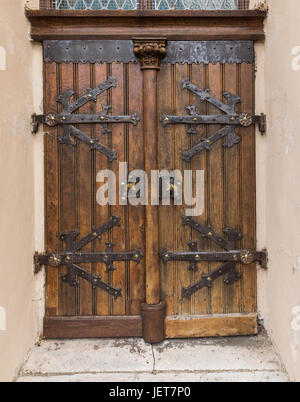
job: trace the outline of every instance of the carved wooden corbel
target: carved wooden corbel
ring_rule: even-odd
[[[167,54],[167,48],[166,50],[167,41],[164,39],[135,39],[134,42],[134,52],[137,57],[141,59],[141,69],[153,69],[160,70],[160,62]]]

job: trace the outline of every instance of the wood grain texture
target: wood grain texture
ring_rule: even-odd
[[[224,172],[223,168],[224,164],[224,148],[221,140],[214,144],[208,154],[207,175],[208,173],[208,195],[209,199],[208,210],[208,223],[212,225],[213,230],[217,233],[221,235],[224,227],[224,214],[225,210],[224,205]],[[208,66],[208,75],[209,73],[208,85],[211,95],[219,99],[223,99],[223,81],[224,77],[223,72],[223,65],[217,64]],[[210,296],[211,304],[209,312],[213,314],[223,314],[223,303],[224,277],[219,277],[214,283],[210,291]],[[211,135],[223,127],[222,126],[216,125],[209,125],[207,132],[207,136]],[[208,108],[208,114],[214,114],[219,115],[223,113],[215,107],[210,105]],[[210,250],[222,250],[213,242],[209,241],[208,245]],[[209,271],[211,272],[217,268],[220,263],[209,263]]]
[[[174,72],[174,66],[168,65],[162,65],[158,77],[158,115],[160,119],[161,113],[173,114],[175,106],[174,85],[175,85]],[[159,170],[165,169],[171,172],[175,167],[175,156],[174,141],[175,135],[174,130],[174,126],[170,125],[165,128],[160,124],[158,124],[158,166]],[[166,301],[167,305],[167,315],[171,315],[176,313],[176,302],[177,298],[176,275],[175,263],[173,260],[168,264],[163,264],[161,260],[160,264],[161,270],[161,299]],[[160,248],[164,248],[170,250],[175,247],[175,233],[176,227],[175,210],[172,206],[159,206],[159,228]]]
[[[122,296],[115,301],[111,295],[110,297],[111,309],[109,314],[118,316],[127,314],[126,307],[126,300],[128,296],[128,283],[126,279],[128,272],[125,262],[116,262],[114,265],[118,268],[111,274],[111,283],[113,287],[122,289]],[[112,110],[115,115],[124,115],[125,113],[126,86],[125,69],[126,67],[122,64],[112,64],[111,69],[111,76],[117,80],[117,87],[111,90],[111,100]],[[119,162],[127,161],[127,149],[128,133],[124,124],[114,124],[112,126],[111,143],[112,149],[118,151],[118,159],[111,163],[109,169],[111,169],[115,172],[118,184],[119,180]],[[118,201],[117,201],[117,205],[111,207],[111,214],[121,218],[121,227],[113,228],[112,233],[112,240],[115,244],[115,250],[125,250],[127,233],[127,207],[120,205]],[[119,190],[117,185],[117,200],[119,199]]]
[[[188,249],[187,243],[192,240],[198,240],[199,250],[219,250],[216,245],[202,238],[200,234],[181,224],[186,206],[160,206],[157,220],[150,216],[147,239],[145,235],[145,208],[141,206],[112,206],[100,207],[96,202],[96,193],[100,183],[96,183],[96,175],[100,169],[112,169],[118,178],[119,162],[127,161],[130,169],[145,169],[149,171],[155,166],[168,170],[181,169],[204,170],[205,184],[205,206],[203,215],[195,218],[202,224],[211,223],[215,231],[221,234],[225,225],[241,230],[244,236],[238,248],[256,248],[255,184],[255,131],[253,127],[236,129],[242,138],[241,143],[229,149],[222,147],[222,140],[213,145],[210,152],[205,151],[194,157],[191,163],[182,162],[179,151],[192,147],[204,137],[216,131],[220,126],[199,127],[196,135],[187,135],[185,125],[170,125],[165,128],[158,122],[162,114],[187,114],[185,106],[195,104],[199,113],[218,114],[217,109],[200,102],[198,98],[181,88],[181,80],[188,78],[200,88],[210,87],[212,94],[223,101],[223,91],[229,91],[241,97],[242,101],[236,110],[254,114],[254,65],[163,65],[158,75],[157,108],[155,99],[149,95],[154,85],[155,77],[150,76],[143,99],[142,73],[138,64],[94,64],[77,65],[63,64],[45,64],[44,112],[62,110],[56,102],[56,96],[69,88],[83,94],[88,86],[95,87],[112,75],[117,81],[117,86],[99,96],[96,103],[88,103],[80,112],[100,113],[104,104],[112,105],[112,114],[129,114],[136,112],[142,118],[146,107],[146,125],[144,119],[137,125],[112,124],[112,134],[103,134],[100,125],[80,125],[80,129],[109,148],[118,151],[118,160],[110,164],[105,156],[79,143],[75,148],[57,144],[57,136],[62,134],[62,128],[47,129],[45,137],[46,251],[64,250],[64,244],[58,240],[57,234],[76,229],[84,236],[94,226],[100,226],[113,214],[121,217],[121,228],[116,227],[84,250],[104,251],[106,241],[116,242],[115,249],[121,251],[139,249],[147,256],[140,264],[119,262],[115,273],[107,273],[104,264],[88,264],[84,267],[113,286],[122,288],[123,297],[116,300],[101,289],[95,289],[82,279],[80,289],[75,289],[59,280],[66,268],[47,268],[45,335],[74,337],[85,336],[116,336],[141,335],[140,320],[140,303],[146,301],[145,271],[147,261],[149,302],[155,304],[162,300],[167,301],[167,337],[244,335],[256,333],[256,264],[239,267],[243,274],[243,279],[232,286],[225,285],[222,277],[215,282],[212,289],[202,289],[189,300],[181,297],[182,288],[192,285],[201,279],[201,274],[213,270],[218,264],[201,263],[196,274],[187,270],[188,263],[170,262],[164,265],[158,259],[158,244],[154,240],[159,236],[159,248],[176,251]],[[126,320],[121,317],[133,316],[126,331]],[[56,320],[46,320],[55,316],[72,318]],[[158,129],[158,143],[152,134]],[[145,254],[147,240],[150,252]],[[151,158],[144,160],[147,152]]]
[[[237,230],[241,230],[240,205],[240,163],[239,159],[240,151],[240,144],[226,150],[224,154],[224,177],[225,181],[224,194],[224,203],[225,207],[224,214],[224,225]],[[228,312],[235,313],[241,312],[241,281],[237,281],[234,285],[224,287],[223,299],[224,307],[224,313]],[[240,66],[235,64],[228,65],[224,65],[224,73],[223,90],[240,96],[240,84],[239,80],[240,74]],[[237,127],[236,132],[240,134],[244,131]],[[237,107],[237,111],[241,111],[241,106],[240,103]],[[239,263],[236,269],[240,272],[241,268]],[[237,242],[237,247],[241,248],[241,242]]]
[[[145,258],[143,258],[140,264],[130,263],[128,272],[129,292],[128,298],[129,302],[128,311],[130,315],[136,315],[140,314],[140,304],[146,300],[145,291]],[[126,248],[131,250],[140,249],[145,253],[145,211],[143,205],[133,206],[129,203],[128,212],[128,220],[126,224],[128,229]],[[134,170],[144,170],[144,153],[140,151],[144,148],[144,129],[143,120],[137,126],[129,125],[128,130],[128,167],[129,171]],[[128,109],[130,113],[135,112],[140,116],[143,116],[143,89],[142,72],[138,64],[129,64],[128,69]]]
[[[190,166],[194,170],[204,170],[205,184],[205,206],[203,215],[194,218],[202,224],[211,224],[214,230],[221,235],[224,227],[230,226],[244,233],[244,241],[237,244],[237,248],[255,248],[255,147],[254,129],[236,128],[242,139],[241,143],[231,148],[223,148],[223,139],[212,146],[210,151],[205,151],[194,157]],[[177,263],[172,261],[161,265],[162,296],[167,302],[167,314],[179,316],[213,314],[256,313],[256,279],[255,264],[241,267],[245,277],[233,285],[225,285],[223,276],[214,283],[212,289],[203,288],[189,299],[181,300],[182,286],[189,286],[201,280],[201,275],[216,268],[219,263],[198,263],[198,272],[192,274],[187,271],[188,263]],[[254,71],[252,65],[221,65],[214,65],[173,66],[163,66],[159,76],[159,113],[186,115],[185,106],[195,104],[199,113],[208,114],[219,114],[220,111],[204,102],[200,103],[199,98],[181,89],[181,80],[184,75],[201,88],[210,88],[212,94],[224,102],[223,92],[228,91],[241,96],[242,102],[237,107],[237,111],[253,112],[254,95],[253,90]],[[180,125],[171,125],[159,130],[159,168],[176,169],[190,168],[189,164],[183,165],[180,160],[180,151],[199,142],[202,136],[206,137],[218,130],[221,126],[198,127],[198,133],[190,136],[186,133],[187,127]],[[160,247],[172,251],[188,250],[187,244],[189,240],[198,241],[198,250],[221,250],[217,245],[203,238],[195,231],[182,227],[181,216],[184,209],[179,212],[173,205],[169,207],[160,207]]]
[[[59,150],[60,178],[60,217],[59,234],[65,233],[71,230],[77,229],[76,199],[75,195],[76,169],[76,151],[75,147],[69,147],[59,143]],[[77,297],[77,289],[60,280],[59,279],[60,291],[60,310],[59,315],[66,316],[72,316],[78,313],[77,305],[76,301]],[[59,65],[58,71],[59,87],[59,93],[62,93],[67,90],[74,89],[74,65],[72,63]],[[66,268],[64,267],[59,268],[60,273],[60,277],[66,273]],[[66,245],[61,241],[60,249],[63,251]],[[62,128],[59,128],[59,135],[62,135]]]
[[[242,139],[240,147],[240,180],[241,184],[240,199],[241,216],[240,214],[241,230],[243,234],[242,247],[256,249],[256,172],[255,143],[255,128],[252,126],[242,131]],[[249,312],[256,311],[257,303],[257,281],[256,264],[254,263],[249,266],[244,266],[242,270],[243,276],[242,284],[243,288],[243,312]],[[241,64],[241,76],[240,87],[242,102],[242,110],[253,115],[254,111],[254,65]]]
[[[254,313],[250,314],[237,314],[215,315],[205,316],[167,317],[166,322],[166,338],[183,338],[212,337],[231,336],[254,335],[258,334],[257,319],[257,314]]]
[[[140,316],[120,317],[114,316],[116,317],[45,317],[44,322],[44,328],[43,337],[46,339],[76,339],[85,338],[134,337],[142,337],[142,320]]]
[[[92,169],[92,162],[93,154],[89,146],[77,140],[76,153],[76,161],[77,165],[76,174],[76,198],[77,226],[80,233],[80,237],[83,237],[92,230],[92,184],[95,180]],[[92,285],[83,279],[80,279],[79,298],[78,308],[80,316],[88,316],[93,314],[93,307],[92,300],[93,294],[92,289]],[[92,87],[92,75],[91,77],[92,68],[91,63],[77,65],[77,80],[76,87],[79,96],[85,93],[87,88]],[[94,113],[94,102],[89,102],[77,111],[81,114],[90,114]],[[83,124],[78,128],[83,132],[90,137],[94,138],[94,125]],[[92,244],[90,243],[81,250],[83,252],[92,252]],[[82,268],[86,269],[88,272],[92,272],[92,264],[82,264]]]
[[[96,195],[99,185],[95,180],[100,169],[113,169],[118,179],[119,161],[129,161],[131,169],[144,168],[143,148],[143,128],[142,123],[137,126],[121,124],[112,125],[112,134],[103,134],[101,125],[79,125],[80,130],[92,138],[99,138],[99,142],[110,148],[118,151],[118,160],[111,164],[105,156],[95,151],[91,151],[87,145],[76,141],[76,148],[58,144],[56,134],[62,135],[62,128],[51,129],[45,138],[46,242],[47,252],[64,251],[65,245],[58,240],[57,234],[78,229],[82,238],[95,226],[101,226],[114,214],[121,218],[121,228],[117,227],[102,236],[101,241],[97,240],[86,246],[82,251],[105,251],[107,241],[115,241],[115,251],[123,251],[131,249],[140,249],[144,253],[144,207],[120,206],[99,206],[96,201]],[[140,265],[122,262],[116,263],[117,269],[114,273],[107,273],[104,264],[86,264],[82,266],[89,271],[102,276],[103,280],[113,286],[122,288],[123,297],[116,301],[102,289],[93,289],[89,283],[80,278],[80,287],[76,289],[61,281],[60,277],[66,273],[66,268],[47,268],[47,316],[105,316],[138,315],[140,311],[140,303],[145,301],[145,288],[144,283],[145,265],[143,260]],[[117,87],[105,92],[98,97],[96,102],[90,102],[80,109],[80,113],[102,113],[102,105],[111,105],[113,114],[129,114],[135,111],[142,117],[143,108],[142,95],[142,75],[138,65],[71,64],[45,64],[45,112],[61,110],[61,106],[55,101],[57,96],[68,89],[72,89],[76,92],[74,99],[85,92],[88,87],[95,87],[112,75],[117,81]],[[132,143],[132,151],[129,156],[129,143]],[[136,94],[130,96],[130,92]]]
[[[264,21],[266,13],[251,10],[247,11],[158,11],[123,11],[119,12],[113,11],[70,11],[63,12],[47,11],[26,10],[26,15],[31,23],[31,38],[38,41],[49,39],[130,39],[138,37],[164,37],[170,40],[238,40],[247,39],[260,40],[264,39]]]
[[[151,196],[151,189],[149,186],[148,193],[148,204],[145,208],[145,253],[146,275],[146,303],[154,305],[160,303],[160,275],[159,268],[160,264],[159,257],[159,246],[158,207],[150,204]],[[144,169],[149,179],[151,176],[151,172],[157,169],[157,81],[157,75],[158,71],[155,69],[143,69],[143,93],[144,115],[144,149],[145,167]]]
[[[59,172],[58,157],[57,128],[48,128],[44,135],[45,161],[44,167],[45,171],[45,248],[48,253],[59,248],[59,243],[57,235],[59,231]],[[54,316],[58,315],[59,303],[59,279],[58,270],[49,266],[46,269],[46,315],[50,316]],[[57,96],[57,65],[54,63],[44,65],[44,110],[56,112],[57,108],[55,100]]]
[[[197,217],[197,221],[205,226],[208,221],[208,206],[209,202],[208,185],[208,171],[207,167],[208,159],[208,154],[204,152],[197,157],[192,159],[191,167],[194,172],[194,177],[196,170],[204,170],[204,211],[201,216]],[[201,291],[194,294],[191,299],[191,315],[197,315],[206,314],[209,310],[209,290],[206,288]],[[199,65],[192,65],[190,73],[190,80],[197,83],[200,88],[208,88],[208,66],[203,64]],[[200,104],[199,99],[195,94],[190,94],[189,104],[197,106],[198,113],[205,115],[208,111],[208,105],[204,102]],[[207,262],[202,262],[198,267],[198,271],[192,274],[192,284],[196,283],[201,280],[202,273],[208,273],[209,265]],[[200,236],[202,235],[192,230],[191,239],[197,241],[198,243],[199,250],[204,250],[208,249],[208,241]],[[207,136],[207,127],[198,127],[197,134],[191,136],[191,146],[198,144],[204,136]],[[193,188],[195,193],[195,176],[193,182]]]
[[[96,196],[98,188],[104,183],[96,183],[96,178],[99,171],[111,168],[111,164],[106,157],[98,152],[94,152],[94,207],[93,207],[94,223],[95,227],[99,227],[104,223],[108,221],[111,215],[110,206],[108,205],[100,207],[96,201]],[[95,315],[101,316],[105,316],[109,315],[110,296],[105,292],[99,289],[94,290]],[[106,81],[108,76],[110,75],[110,66],[106,63],[102,64],[94,64],[93,81],[94,86]],[[111,148],[111,136],[107,134],[103,134],[101,125],[96,125],[95,130],[95,137],[98,138],[100,143],[109,148]],[[102,113],[102,105],[109,105],[111,101],[111,91],[106,92],[97,97],[96,108],[96,113]],[[94,251],[97,252],[104,250],[105,243],[111,240],[111,230],[103,235],[101,240],[96,240],[94,243]],[[95,275],[100,275],[106,283],[110,281],[109,275],[106,271],[106,266],[103,264],[95,264],[93,270]]]
[[[177,307],[176,309],[179,315],[186,315],[191,313],[191,301],[182,297],[182,287],[189,287],[192,283],[192,273],[187,268],[188,264],[185,262],[176,262],[175,266],[177,279],[176,283],[177,291]],[[189,103],[189,95],[188,91],[182,89],[182,81],[189,77],[190,73],[190,67],[186,64],[182,65],[175,65],[174,72],[175,84],[174,82],[175,100],[175,115],[182,115],[186,114],[186,107]],[[185,149],[189,149],[191,146],[191,137],[185,133],[185,127],[181,125],[175,125],[174,138],[175,170],[176,169],[180,170],[183,174],[185,170],[191,170],[191,163],[182,160],[180,150]],[[185,214],[186,207],[184,204],[180,206],[173,206],[175,213],[175,222],[176,226],[175,231],[175,250],[183,250],[187,249],[187,245],[191,240],[191,228],[183,228],[182,223],[182,218]]]

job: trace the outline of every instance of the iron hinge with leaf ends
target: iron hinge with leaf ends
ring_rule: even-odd
[[[199,290],[205,287],[212,287],[213,282],[222,276],[226,275],[224,283],[229,285],[241,279],[241,273],[236,268],[236,264],[248,265],[257,262],[265,269],[267,268],[267,254],[265,250],[261,252],[249,249],[241,250],[237,248],[236,243],[241,240],[243,236],[241,232],[228,227],[223,230],[225,237],[221,236],[214,231],[210,225],[202,225],[192,218],[183,216],[183,225],[188,226],[201,234],[203,238],[208,239],[216,244],[225,251],[199,251],[197,242],[193,241],[188,244],[190,251],[181,251],[175,252],[173,251],[161,250],[160,257],[165,264],[171,261],[189,262],[188,270],[197,272],[199,263],[204,261],[211,262],[222,262],[223,264],[208,274],[202,274],[202,280],[189,287],[182,289],[182,298],[190,297]]]
[[[87,88],[86,93],[71,103],[71,99],[75,93],[73,90],[68,90],[57,97],[56,101],[62,105],[63,109],[60,113],[52,112],[45,115],[32,115],[32,132],[36,133],[40,124],[46,124],[48,127],[63,126],[63,135],[58,137],[58,141],[62,144],[73,146],[77,145],[73,138],[88,145],[91,149],[95,149],[106,156],[110,162],[117,159],[117,151],[111,150],[105,146],[100,144],[98,139],[93,139],[77,128],[73,125],[88,124],[102,124],[104,134],[111,134],[111,130],[108,125],[118,123],[116,124],[125,123],[132,124],[136,126],[141,118],[135,113],[128,115],[110,115],[109,111],[112,107],[108,105],[102,105],[102,113],[98,114],[73,114],[89,102],[92,101],[96,102],[98,96],[111,88],[116,87],[116,80],[110,76],[106,81],[102,83],[94,89]]]
[[[245,112],[239,113],[236,112],[236,105],[241,102],[241,98],[229,92],[224,92],[223,96],[226,100],[226,103],[212,96],[209,89],[201,89],[194,84],[188,79],[182,81],[182,89],[186,89],[199,98],[201,102],[207,102],[225,114],[211,115],[202,115],[198,114],[196,105],[191,105],[186,107],[190,115],[173,115],[163,114],[161,120],[163,127],[172,124],[180,124],[189,125],[188,134],[196,134],[198,125],[220,125],[225,126],[206,138],[202,138],[200,143],[197,144],[190,149],[182,151],[181,155],[183,160],[188,162],[196,155],[205,150],[210,150],[212,145],[223,138],[226,138],[222,146],[230,148],[241,141],[241,137],[235,132],[235,128],[239,126],[244,127],[249,127],[252,125],[258,124],[260,131],[264,133],[266,130],[266,120],[265,115],[255,116]]]
[[[74,288],[80,286],[79,278],[83,279],[92,284],[93,288],[97,287],[105,291],[116,298],[122,297],[122,290],[114,288],[103,281],[101,276],[94,275],[77,264],[96,263],[102,263],[106,265],[106,272],[112,272],[117,269],[113,262],[122,261],[132,261],[138,264],[142,261],[143,255],[141,251],[137,250],[125,252],[113,251],[114,243],[106,242],[106,250],[102,252],[80,252],[80,250],[96,239],[101,240],[103,234],[109,231],[115,226],[120,226],[121,219],[113,215],[105,224],[94,229],[84,237],[78,240],[79,232],[75,230],[64,233],[60,235],[60,240],[65,243],[65,251],[61,252],[56,252],[45,254],[40,254],[36,253],[34,257],[35,271],[37,274],[43,265],[48,265],[55,268],[62,266],[67,266],[67,273],[60,278]]]

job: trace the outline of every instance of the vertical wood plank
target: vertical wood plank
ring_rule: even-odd
[[[96,306],[96,315],[104,316],[109,315],[109,297],[108,293],[101,289],[97,289],[95,293],[96,298],[95,302]],[[95,219],[94,223],[96,227],[103,225],[110,217],[110,209],[109,205],[105,206],[100,206],[95,202],[95,209],[94,213]],[[95,168],[94,185],[96,185],[95,193],[102,183],[96,184],[96,176],[99,171],[111,168],[111,166],[106,157],[98,152],[95,152]],[[108,66],[107,64],[96,64],[95,67],[94,77],[95,87],[106,80],[108,76],[107,72]],[[96,125],[96,137],[99,138],[99,142],[109,148],[110,146],[111,134],[103,134],[102,129],[102,125]],[[96,104],[96,113],[102,113],[102,105],[109,105],[109,92],[106,91],[98,97]],[[105,282],[109,283],[109,276],[106,270],[106,265],[100,263],[95,265],[94,270],[95,275],[100,275]],[[102,235],[102,240],[95,240],[95,251],[101,252],[106,248],[105,243],[110,240],[110,233],[108,232]]]
[[[112,77],[116,79],[117,87],[112,89],[112,93],[111,97],[112,101],[112,113],[115,115],[123,115],[124,113],[125,106],[124,102],[126,93],[125,93],[124,70],[125,68],[123,64],[116,64],[112,63]],[[113,272],[112,283],[114,287],[122,289],[122,296],[115,300],[110,295],[112,306],[111,315],[125,315],[126,311],[126,297],[127,293],[125,273],[125,262],[116,262],[115,265],[117,269]],[[111,167],[114,171],[116,173],[117,183],[119,182],[119,162],[123,162],[126,161],[126,153],[125,149],[126,145],[126,128],[124,124],[113,124],[112,133],[112,149],[118,151],[118,160],[112,162]],[[121,228],[113,228],[113,234],[112,239],[115,244],[115,250],[125,250],[126,242],[125,244],[126,234],[126,215],[124,206],[116,205],[111,208],[112,214],[121,218]],[[119,190],[117,185],[117,204],[119,204]]]
[[[239,163],[240,145],[237,144],[231,148],[226,148],[224,152],[225,193],[224,198],[225,210],[225,226],[230,227],[237,230],[241,229],[239,201],[240,186]],[[236,313],[240,312],[241,302],[241,282],[237,281],[234,285],[224,286],[224,313]],[[230,92],[235,95],[239,96],[239,87],[238,78],[239,68],[237,64],[226,64],[224,67],[225,76],[224,77],[224,91]],[[237,105],[235,110],[239,111],[241,105]],[[239,133],[240,129],[237,127],[235,132]],[[240,271],[240,266],[237,265],[237,270]],[[240,248],[240,242],[238,242],[237,247]]]
[[[77,215],[80,237],[84,236],[91,231],[92,221],[92,213],[91,209],[92,201],[92,152],[86,144],[78,141],[77,144],[77,178]],[[80,279],[80,302],[79,307],[80,315],[87,316],[92,315],[92,285],[84,279]],[[91,87],[91,67],[90,63],[84,64],[78,63],[78,80],[77,87],[79,95],[80,96],[86,92],[87,88]],[[82,132],[91,137],[93,137],[93,125],[81,124],[79,128]],[[91,101],[79,109],[78,113],[85,113],[89,114],[93,113],[93,102]],[[92,271],[92,264],[80,264],[83,268],[90,272]],[[90,243],[80,251],[85,252],[90,252],[92,249],[92,244]]]
[[[134,262],[130,262],[129,279],[129,309],[128,313],[132,315],[140,315],[140,304],[145,301],[145,259],[143,258],[140,264],[136,265]],[[144,255],[145,233],[145,215],[144,206],[131,206],[129,202],[128,213],[128,244],[125,246],[131,250],[137,249],[141,249]],[[139,65],[131,63],[128,67],[128,84],[129,114],[136,112],[141,119],[143,115],[143,87],[142,72]],[[128,151],[128,166],[129,172],[133,169],[144,169],[144,155],[142,151],[144,147],[143,132],[143,120],[137,126],[129,125]]]
[[[241,192],[240,198],[241,204],[241,217],[243,237],[242,244],[242,248],[256,248],[256,197],[255,158],[255,129],[253,126],[241,129],[242,134],[240,170]],[[254,65],[243,63],[241,66],[241,79],[240,83],[242,103],[242,111],[247,113],[254,114]],[[243,267],[243,282],[242,280],[244,294],[243,307],[243,312],[256,312],[256,263]]]
[[[145,208],[145,258],[146,270],[145,274],[146,278],[146,304],[151,305],[160,303],[161,299],[160,284],[160,275],[159,266],[160,262],[159,255],[159,210],[158,206],[154,205],[149,201]],[[152,171],[157,169],[157,126],[158,122],[157,111],[157,82],[158,70],[154,68],[143,68],[143,96],[144,112],[143,116],[144,122],[144,141],[145,173],[151,178]],[[151,191],[148,187],[148,200],[151,200]]]
[[[173,114],[175,106],[175,81],[174,66],[163,64],[158,75],[158,114],[159,119],[163,113]],[[175,166],[175,149],[174,145],[175,137],[174,126],[170,125],[164,128],[161,124],[158,124],[158,167],[160,170],[165,169],[172,171]],[[176,315],[176,310],[177,289],[176,282],[176,271],[175,262],[171,261],[164,265],[161,260],[161,299],[166,301],[167,305],[167,315]],[[177,231],[175,216],[175,210],[173,206],[159,206],[159,213],[160,249],[172,250],[175,249],[175,234]]]
[[[191,313],[191,300],[182,298],[182,288],[191,286],[192,280],[192,273],[187,269],[188,265],[186,262],[176,262],[178,298],[177,303],[177,310],[180,315],[187,315]],[[188,77],[189,77],[189,65],[175,65],[176,82],[175,87],[176,94],[175,115],[182,115],[186,114],[186,107],[189,101],[189,96],[188,91],[182,89],[182,81]],[[181,150],[189,149],[191,146],[191,139],[185,130],[187,128],[180,125],[176,125],[174,134],[175,156],[175,167],[180,170],[183,174],[185,170],[191,170],[191,164],[181,159]],[[180,206],[174,206],[175,212],[175,220],[176,224],[175,229],[176,245],[175,250],[183,250],[187,248],[187,244],[191,241],[191,229],[182,225],[182,216],[185,215],[185,205]]]
[[[59,144],[60,164],[60,206],[61,224],[59,230],[60,234],[76,229],[77,229],[76,224],[75,185],[75,147],[70,147],[63,144]],[[60,316],[72,316],[76,315],[76,288],[72,287],[67,283],[60,280]],[[73,69],[74,67],[72,63],[67,64],[63,63],[59,67],[60,72],[59,76],[60,82],[60,94],[70,89],[74,89],[73,76]],[[64,275],[67,269],[63,266],[60,270],[60,276]],[[65,245],[61,243],[61,250],[64,250]],[[59,134],[62,135],[62,128],[59,128]]]
[[[59,231],[59,185],[58,181],[59,175],[57,138],[57,128],[47,128],[44,136],[45,158],[45,229],[46,252],[51,253],[59,249],[59,243],[57,235]],[[57,105],[56,101],[57,93],[57,65],[54,63],[44,63],[44,111],[57,112]],[[46,316],[58,316],[59,290],[59,277],[57,269],[47,265],[46,272]]]
[[[224,226],[224,213],[223,186],[224,182],[223,177],[223,150],[222,141],[219,141],[213,145],[209,154],[209,208],[209,222],[212,226],[215,232],[221,234]],[[209,86],[211,93],[211,95],[219,99],[223,99],[222,89],[223,85],[223,66],[219,64],[214,65],[210,64],[208,68],[209,72]],[[211,290],[211,313],[214,314],[223,313],[223,296],[224,278],[220,277],[217,281],[215,281]],[[208,131],[208,135],[215,133],[221,127],[217,125],[210,125]],[[223,114],[213,106],[209,106],[209,114]],[[210,271],[214,270],[220,264],[216,263],[210,263]],[[210,241],[209,245],[211,250],[215,250],[219,247]]]
[[[192,159],[192,169],[194,173],[193,187],[195,190],[195,170],[203,170],[205,179],[204,185],[205,199],[204,211],[202,215],[194,218],[201,224],[206,225],[207,221],[207,199],[206,195],[207,191],[207,152],[203,152],[199,155],[198,155]],[[204,288],[194,294],[191,299],[191,313],[197,315],[207,314],[208,310],[209,296],[207,288]],[[192,65],[190,78],[192,82],[200,88],[203,89],[207,87],[206,76],[206,67],[203,63],[199,65]],[[198,113],[205,115],[207,111],[207,105],[205,102],[201,103],[198,96],[190,93],[190,105],[196,105]],[[202,278],[202,274],[208,273],[208,263],[204,262],[198,265],[198,272],[193,273],[193,284],[200,281]],[[204,252],[207,248],[207,240],[204,238],[194,230],[192,232],[192,240],[198,242],[198,249]],[[206,126],[198,126],[197,133],[191,136],[192,146],[197,145],[206,134]]]

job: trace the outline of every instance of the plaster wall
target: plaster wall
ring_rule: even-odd
[[[268,0],[269,14],[265,24],[266,36],[265,42],[256,44],[257,62],[256,93],[256,105],[257,113],[265,112],[267,116],[267,133],[264,138],[257,134],[257,204],[258,248],[268,248],[269,258],[269,268],[267,272],[258,272],[258,294],[259,310],[268,331],[292,379],[300,381],[300,184],[300,160],[299,156],[300,144],[300,39],[299,31],[300,23],[300,0]],[[251,1],[253,6],[258,1]]]
[[[32,137],[30,130],[30,116],[34,111],[39,113],[42,100],[42,55],[40,45],[32,43],[29,39],[29,24],[24,15],[24,0],[1,0],[0,5],[0,86],[1,90],[0,105],[1,114],[0,127],[0,292],[0,381],[10,381],[15,377],[20,366],[39,335],[41,320],[43,313],[43,274],[33,276],[33,251],[43,249],[43,165],[42,136]]]

